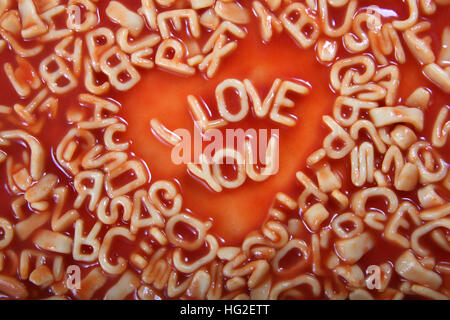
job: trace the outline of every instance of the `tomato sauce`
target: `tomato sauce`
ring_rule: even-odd
[[[184,77],[158,69],[140,70],[142,79],[135,87],[126,92],[110,91],[107,97],[121,106],[119,116],[127,123],[127,132],[116,136],[122,141],[131,141],[130,151],[138,158],[143,159],[148,167],[150,183],[162,179],[176,181],[183,197],[183,208],[194,216],[211,221],[213,226],[211,232],[218,237],[224,246],[239,246],[250,232],[260,229],[266,219],[277,192],[283,192],[295,199],[299,196],[299,185],[294,176],[299,170],[307,172],[306,158],[313,152],[322,147],[322,141],[329,131],[322,122],[323,115],[331,115],[334,102],[338,95],[329,84],[330,65],[319,62],[314,49],[301,49],[285,31],[275,35],[269,43],[264,43],[261,39],[257,20],[253,18],[245,27],[247,34],[245,38],[238,40],[237,49],[222,61],[217,74],[211,80],[199,73],[191,77]],[[296,118],[296,125],[289,128],[266,119],[257,119],[251,111],[244,120],[221,129],[237,128],[248,129],[279,129],[280,138],[279,163],[279,172],[262,183],[248,179],[241,187],[217,193],[188,172],[186,165],[176,165],[171,160],[171,148],[152,133],[150,126],[150,119],[158,119],[170,130],[183,128],[193,132],[194,120],[188,106],[187,95],[193,95],[202,100],[209,106],[212,120],[218,116],[214,92],[219,83],[230,78],[251,81],[263,100],[275,79],[301,81],[311,89],[305,96],[293,95],[295,106],[281,111],[290,113]],[[46,153],[46,171],[57,174],[61,183],[73,188],[72,178],[55,162],[55,148],[72,125],[66,118],[66,111],[72,108],[78,108],[78,94],[85,92],[81,85],[68,95],[58,96],[59,108],[55,119],[46,119],[41,125],[45,128],[39,136]],[[433,125],[440,108],[449,103],[449,96],[435,86],[422,74],[420,65],[404,45],[406,56],[406,64],[398,65],[401,77],[398,95],[401,105],[417,87],[424,86],[432,93],[432,99],[425,113],[425,126],[420,135],[430,141]],[[394,245],[376,233],[371,231],[377,240],[374,248],[358,262],[362,269],[372,264],[391,263],[405,250]],[[424,18],[431,22],[433,28],[425,34],[431,36],[435,55],[439,54],[440,37],[450,15],[450,6],[440,8],[434,15]],[[408,15],[407,6],[403,1],[390,1],[384,0],[375,3],[384,9],[383,23],[398,17],[403,19]],[[1,105],[11,106],[19,102],[26,105],[33,97],[20,101],[4,73],[0,71],[0,82],[6,85],[0,92]],[[113,263],[119,255],[126,258],[134,251],[139,240],[147,237],[147,233],[139,235],[135,241],[117,240],[111,250]],[[332,162],[342,179],[344,193],[349,194],[357,189],[350,182],[351,168],[347,158]],[[282,268],[288,269],[293,266],[295,271],[279,275],[279,280],[303,271],[294,266],[301,255],[294,250],[281,262]],[[10,191],[5,183],[0,191],[0,201],[4,204],[1,209],[0,216],[10,217]],[[426,244],[437,259],[445,259],[449,255],[425,238]],[[53,51],[53,46],[47,45],[41,54],[28,60],[37,69],[40,60]],[[31,240],[14,242],[9,248],[17,252],[34,246]],[[96,217],[81,207],[81,216],[86,222],[85,230],[90,230]],[[397,193],[400,199],[418,204],[416,191]],[[16,122],[0,122],[1,130],[7,130],[17,126],[33,131],[33,128]],[[330,13],[337,26],[344,20],[344,11],[331,8]],[[106,4],[100,3],[99,8],[101,25],[114,26],[103,14]],[[6,49],[1,55],[1,61],[15,64],[14,54]],[[30,285],[31,297],[46,297],[50,292],[42,292]],[[438,151],[446,162],[450,161],[449,147],[443,147]],[[339,39],[338,58],[350,56]],[[125,2],[130,9],[137,10],[141,2],[134,0]],[[179,226],[178,233],[189,240],[191,231]],[[203,248],[187,257],[188,261],[204,254],[207,250]],[[303,225],[302,239],[310,243],[310,232]],[[289,211],[289,218],[298,218],[303,213],[298,210]],[[372,1],[359,1],[359,11],[370,5]],[[95,293],[95,298],[101,298],[109,287],[105,287]],[[83,264],[83,275],[93,268],[95,264]],[[377,208],[384,208],[383,199],[370,205]],[[4,170],[0,170],[0,181],[8,181]],[[335,216],[336,208],[328,207],[331,211],[329,222]],[[188,31],[175,34],[182,39],[188,36]],[[8,153],[18,157],[22,150],[17,149]],[[74,262],[70,256],[65,256],[65,263],[70,264]],[[442,196],[449,202],[450,194],[444,190]],[[242,1],[244,6],[251,7],[251,1]],[[200,42],[205,41],[210,34],[203,34]],[[235,107],[236,101],[230,99],[231,109]],[[74,199],[68,198],[68,210]],[[20,77],[27,78],[28,74],[24,72]],[[327,252],[322,252],[322,257],[327,256]],[[50,222],[43,227],[50,228]],[[72,230],[66,235],[73,236]],[[79,81],[82,85],[83,73]],[[369,48],[365,54],[371,54]],[[122,221],[118,225],[127,225]]]

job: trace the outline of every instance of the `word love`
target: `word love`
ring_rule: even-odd
[[[280,112],[285,108],[294,108],[295,102],[288,97],[288,94],[293,93],[300,95],[307,95],[310,91],[309,85],[305,82],[301,83],[285,80],[278,79],[274,80],[271,88],[263,100],[255,87],[250,80],[246,79],[243,82],[236,79],[226,79],[217,86],[215,92],[218,113],[222,116],[217,119],[211,119],[209,116],[211,108],[207,105],[208,112],[203,109],[198,99],[192,95],[188,95],[188,102],[195,121],[197,121],[203,131],[210,129],[217,128],[225,126],[229,123],[235,123],[243,120],[249,115],[251,101],[253,113],[259,120],[268,117],[275,123],[291,127],[296,125],[296,118],[292,115],[287,115]],[[228,98],[232,98],[226,93],[236,94],[239,102],[237,107],[238,111],[230,111],[231,107],[227,102]]]

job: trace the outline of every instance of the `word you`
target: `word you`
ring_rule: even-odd
[[[190,173],[204,181],[216,192],[220,192],[225,188],[232,189],[237,188],[245,182],[247,177],[255,181],[260,182],[279,172],[279,129],[270,129],[270,139],[268,129],[246,129],[226,129],[225,132],[217,129],[208,129],[202,134],[198,126],[194,126],[194,137],[192,137],[190,131],[186,129],[177,129],[171,132],[171,137],[169,141],[172,145],[171,160],[175,165],[186,164]],[[151,119],[151,127],[158,137],[164,128],[157,120]],[[233,166],[232,175],[224,173],[223,165]]]

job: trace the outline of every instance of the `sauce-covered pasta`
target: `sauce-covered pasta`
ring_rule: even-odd
[[[450,132],[450,2],[446,0],[407,0],[385,1],[353,0],[138,0],[120,1],[78,0],[0,0],[0,143],[0,299],[370,299],[450,299],[450,185],[448,136]]]

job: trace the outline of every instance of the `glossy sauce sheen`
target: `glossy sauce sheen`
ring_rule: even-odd
[[[324,65],[317,60],[315,51],[311,48],[306,50],[298,47],[285,31],[275,35],[267,45],[261,41],[257,21],[252,15],[252,22],[246,25],[247,37],[239,40],[237,49],[222,62],[218,72],[213,79],[207,79],[198,72],[192,77],[183,77],[156,69],[140,70],[142,79],[136,86],[127,92],[110,91],[109,97],[121,105],[120,115],[127,124],[127,133],[117,135],[122,140],[129,140],[131,144],[130,151],[145,161],[148,166],[152,182],[162,179],[176,181],[183,196],[183,207],[188,209],[193,215],[213,222],[212,233],[222,240],[222,245],[239,246],[250,232],[261,228],[277,192],[284,192],[294,199],[298,197],[299,184],[294,177],[298,170],[306,171],[306,157],[322,146],[322,141],[329,131],[322,122],[322,115],[331,114],[334,101],[337,96],[329,84],[330,65]],[[280,130],[280,168],[279,173],[263,182],[255,182],[248,179],[242,187],[217,193],[188,173],[186,165],[176,165],[171,162],[171,147],[163,143],[150,131],[150,119],[157,118],[170,129],[185,128],[192,132],[194,123],[188,107],[187,96],[191,94],[204,100],[211,109],[213,118],[218,114],[214,95],[215,89],[220,82],[230,78],[241,80],[248,79],[255,85],[261,98],[265,97],[275,79],[304,81],[311,89],[309,94],[304,96],[294,95],[295,107],[286,110],[296,116],[297,124],[291,128],[280,126],[269,120],[258,120],[250,112],[245,120],[225,128],[263,128]],[[404,46],[408,62],[399,66],[401,76],[398,97],[405,99],[419,86],[426,86],[432,93],[432,100],[426,112],[423,135],[429,141],[435,118],[441,107],[449,102],[449,95],[438,89],[421,73],[420,65]],[[70,126],[65,117],[65,111],[78,105],[77,96],[85,90],[77,88],[67,96],[59,97],[60,110],[56,120],[47,123],[45,129],[39,136],[48,156],[54,153],[57,145]],[[380,264],[388,261],[392,263],[403,250],[373,233],[377,237],[375,247],[357,263],[362,269],[372,264]],[[434,46],[439,43],[440,36],[450,17],[450,6],[442,7],[429,18],[432,24],[431,34]],[[4,72],[0,72],[0,82],[6,85],[0,92],[0,104],[11,105],[17,102],[17,98]],[[127,258],[136,243],[147,235],[141,233],[134,243],[124,239],[116,242],[110,251]],[[401,1],[376,1],[377,6],[393,10],[401,19],[407,15],[407,5]],[[350,163],[342,160],[332,164],[340,168],[344,184],[342,189],[349,193],[355,189],[349,180],[350,174]],[[0,200],[3,204],[0,216],[9,216],[11,198],[6,186],[1,190]],[[290,252],[279,265],[284,268],[294,265],[298,256],[298,252]],[[24,248],[31,248],[35,246],[30,239],[29,243],[16,241],[9,247],[18,252]],[[35,66],[54,49],[50,45],[44,52],[29,61]],[[49,294],[29,284],[32,298],[44,297]],[[411,199],[414,203],[418,203],[415,192],[399,193],[399,199]],[[85,212],[80,217],[86,217],[85,229],[89,230],[94,223],[92,214]],[[343,18],[343,12],[333,9],[330,14],[338,25]],[[105,4],[99,4],[101,24],[112,25],[103,14]],[[448,257],[448,253],[433,247],[433,255],[438,259]],[[449,147],[443,147],[439,151],[446,162],[450,161]],[[302,239],[309,243],[311,235],[306,226],[302,226]],[[47,159],[50,166],[45,172],[61,172],[57,164]],[[339,39],[338,58],[349,56]],[[14,54],[4,52],[0,57],[2,62],[14,60]],[[138,9],[140,1],[126,1],[126,6],[133,10]],[[280,279],[294,276],[300,271],[292,270],[280,274]],[[94,298],[101,298],[110,286],[105,286],[96,293]],[[370,204],[378,208],[384,208],[383,200]],[[370,4],[370,1],[358,1],[361,9]],[[72,179],[58,174],[69,185],[73,185]],[[0,181],[6,181],[5,170],[0,170]],[[298,209],[289,213],[289,217],[299,217]],[[186,258],[191,259],[202,255],[201,250]],[[67,265],[72,263],[70,254],[64,258]],[[189,237],[189,232],[180,228],[179,233]],[[252,1],[242,1],[243,6],[250,7]],[[83,275],[93,267],[85,264]],[[448,274],[444,279],[448,289],[450,282]],[[448,201],[450,197],[449,193],[443,192],[443,197]],[[399,280],[395,274],[391,283]],[[330,210],[330,221],[335,214]],[[437,56],[439,48],[434,47],[434,51]],[[202,34],[206,39],[210,34]]]

